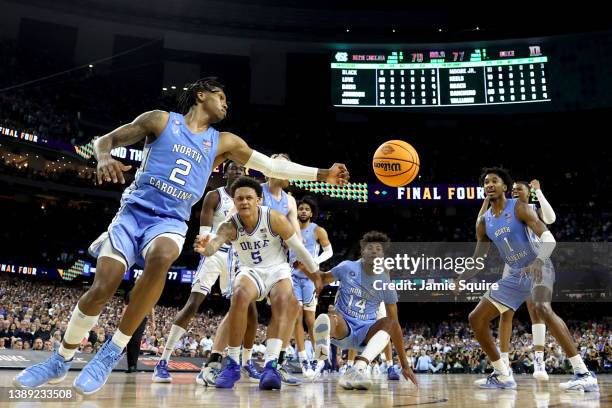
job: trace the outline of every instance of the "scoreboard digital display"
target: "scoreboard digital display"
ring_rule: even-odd
[[[332,104],[337,107],[421,108],[484,105],[539,103],[551,101],[547,70],[548,58],[543,52],[540,45],[522,45],[517,47],[491,48],[478,48],[380,51],[337,51],[332,54],[331,70],[332,76]]]

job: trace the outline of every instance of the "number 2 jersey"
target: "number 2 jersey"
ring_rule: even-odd
[[[362,259],[355,261],[344,261],[330,270],[333,276],[340,284],[338,290],[336,304],[336,309],[346,316],[355,319],[366,321],[377,321],[377,312],[381,302],[387,304],[393,304],[397,303],[398,299],[396,291],[388,289],[387,287],[383,288],[383,283],[390,283],[390,278],[386,273],[369,275],[364,271]]]
[[[213,168],[219,141],[219,132],[210,126],[205,132],[193,133],[188,129],[183,115],[170,111],[167,124],[163,131],[156,140],[145,145],[143,153],[143,161],[135,176],[133,183],[125,189],[120,204],[136,204],[161,217],[169,217],[185,221],[189,220],[192,206],[199,201],[203,194]]]
[[[258,225],[249,233],[242,222],[238,213],[232,215],[231,219],[237,227],[237,238],[230,242],[237,254],[241,266],[246,266],[259,269],[266,269],[275,267],[283,264],[287,264],[287,253],[283,245],[283,241],[281,237],[273,232],[270,223],[270,207],[259,206]]]

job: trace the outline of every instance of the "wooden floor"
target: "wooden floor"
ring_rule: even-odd
[[[390,382],[376,378],[374,387],[368,391],[346,391],[338,387],[336,375],[323,378],[318,382],[303,384],[297,387],[285,387],[280,391],[260,391],[255,383],[239,382],[233,390],[219,390],[197,386],[194,374],[173,373],[173,384],[152,384],[150,373],[127,374],[115,372],[101,391],[86,398],[79,396],[71,401],[38,403],[34,402],[8,402],[6,398],[7,393],[5,388],[0,407],[98,407],[102,408],[119,407],[210,407],[281,408],[297,407],[326,408],[335,407],[360,408],[411,407],[415,406],[440,407],[498,407],[503,408],[544,407],[612,407],[612,376],[599,375],[600,393],[567,393],[558,389],[558,383],[567,380],[569,376],[551,376],[550,382],[539,385],[529,376],[516,375],[518,390],[479,390],[471,384],[479,377],[470,375],[418,375],[421,385],[418,391],[408,382]],[[17,370],[0,371],[0,387],[11,387],[11,381]],[[57,386],[69,386],[77,373],[72,371],[66,380]]]

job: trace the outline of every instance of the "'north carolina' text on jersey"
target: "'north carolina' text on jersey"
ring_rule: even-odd
[[[506,264],[514,269],[520,269],[530,264],[537,256],[536,250],[533,243],[529,238],[529,233],[528,226],[516,218],[515,211],[517,199],[508,199],[506,205],[501,214],[497,217],[493,216],[491,208],[486,212],[485,216],[486,234],[499,250],[501,256]]]
[[[219,138],[219,132],[210,126],[207,131],[195,134],[188,129],[183,115],[170,111],[168,121],[163,131],[155,141],[145,145],[143,153],[143,162],[136,174],[134,182],[123,192],[122,203],[134,203],[149,210],[158,215],[175,218],[187,221],[190,217],[191,208],[202,196],[211,173],[217,150]]]
[[[377,274],[369,275],[364,271],[362,259],[355,261],[343,261],[331,270],[333,277],[340,282],[336,304],[336,309],[342,313],[356,319],[367,321],[375,321],[377,318],[377,313],[380,303],[391,304],[395,304],[398,300],[397,293],[393,290],[388,289],[380,290],[375,289],[374,283],[377,279],[383,282],[390,282],[388,274]]]
[[[261,205],[258,209],[258,223],[252,231],[248,232],[237,213],[232,215],[232,219],[236,226],[237,230],[237,236],[235,240],[231,241],[233,247],[237,254],[241,266],[247,266],[255,268],[267,268],[277,266],[287,262],[287,253],[283,246],[283,240],[279,235],[273,232],[270,223],[270,208]]]

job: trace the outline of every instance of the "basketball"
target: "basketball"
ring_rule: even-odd
[[[387,186],[398,187],[406,185],[410,183],[415,179],[419,172],[420,162],[418,154],[412,145],[402,140],[391,140],[380,145],[374,154],[372,163],[374,172],[377,178]]]

